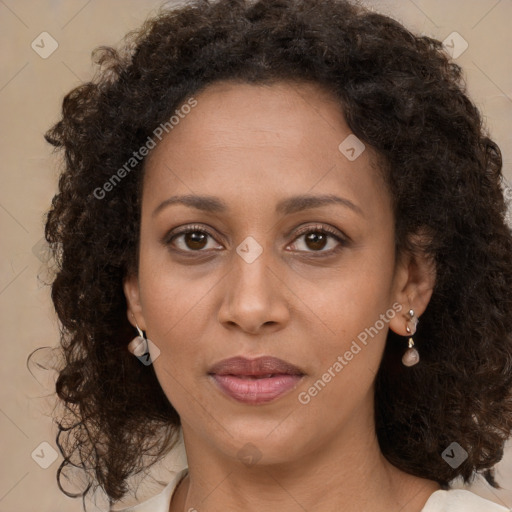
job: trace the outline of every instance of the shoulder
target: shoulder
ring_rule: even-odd
[[[439,490],[434,492],[427,501],[421,512],[511,512],[512,509],[507,508],[485,499],[467,490],[455,489],[451,490]],[[176,474],[175,476],[160,493],[145,501],[134,506],[117,510],[117,512],[168,512],[173,494],[178,484],[188,471],[188,467]]]
[[[467,490],[457,489],[439,490],[434,492],[429,498],[421,512],[510,512],[510,509],[496,503],[483,498]]]
[[[116,512],[168,512],[173,494],[182,478],[187,474],[189,468],[186,468],[177,473],[174,477],[165,487],[160,493],[143,502],[136,505],[121,509],[117,509]]]

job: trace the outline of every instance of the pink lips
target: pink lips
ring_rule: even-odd
[[[258,404],[270,402],[283,395],[295,387],[305,374],[300,369],[293,365],[275,357],[264,356],[252,360],[241,357],[235,357],[221,361],[213,366],[208,373],[214,379],[220,390],[237,401],[249,404]]]

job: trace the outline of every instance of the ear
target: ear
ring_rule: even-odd
[[[394,301],[402,305],[402,310],[389,323],[391,329],[398,335],[407,336],[406,326],[407,314],[411,308],[414,312],[416,319],[420,317],[426,309],[433,293],[436,277],[435,261],[423,248],[430,240],[425,234],[413,236],[411,240],[415,249],[406,251],[400,255],[395,271],[394,286]]]
[[[128,307],[127,310],[127,316],[130,323],[135,327],[136,323],[142,331],[146,331],[146,325],[140,300],[140,290],[138,278],[135,274],[128,274],[123,281],[123,288]]]

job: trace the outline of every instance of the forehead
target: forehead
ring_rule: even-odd
[[[336,148],[339,142],[340,132],[348,134],[350,130],[345,121],[339,103],[335,97],[318,84],[306,82],[295,82],[287,81],[270,84],[253,84],[231,81],[220,81],[209,85],[194,96],[196,106],[180,117],[172,116],[178,122],[172,130],[149,156],[149,161],[159,156],[168,148],[172,147],[173,154],[179,155],[188,151],[194,146],[194,154],[187,157],[198,156],[196,150],[203,152],[214,151],[219,148],[226,149],[230,147],[251,147],[269,149],[279,145],[283,152],[287,148],[310,153],[310,158],[322,158],[323,151],[314,149],[318,144],[319,134],[323,137],[329,132],[329,136],[324,145],[330,144]]]
[[[334,132],[340,127],[345,131],[350,131],[342,114],[339,101],[329,92],[318,84],[307,82],[282,81],[270,84],[253,84],[231,81],[220,81],[209,85],[196,96],[197,105],[187,117],[187,123],[182,123],[173,130],[175,138],[189,134],[191,129],[201,138],[202,143],[234,143],[238,140],[243,143],[276,143],[280,141],[301,146],[320,129]]]
[[[382,186],[371,149],[367,148],[355,160],[350,160],[340,150],[340,146],[352,133],[344,118],[339,101],[329,92],[316,83],[280,82],[269,84],[253,84],[225,81],[211,84],[194,96],[197,103],[162,140],[150,154],[146,162],[145,190],[151,190],[151,195],[167,192],[171,189],[183,192],[212,193],[212,189],[219,193],[238,195],[244,190],[251,191],[251,197],[271,197],[273,192],[285,189],[297,194],[312,191],[327,193],[339,186],[354,194],[359,188],[360,200],[372,201],[372,190],[376,184],[382,192]]]

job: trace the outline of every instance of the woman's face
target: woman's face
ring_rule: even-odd
[[[373,436],[373,385],[389,327],[405,337],[405,313],[411,306],[421,315],[429,295],[422,291],[421,278],[406,258],[397,263],[394,248],[394,222],[390,197],[369,150],[357,144],[335,100],[315,85],[282,83],[269,86],[216,82],[196,96],[197,103],[147,157],[143,189],[138,275],[125,280],[130,322],[137,323],[160,352],[153,364],[160,384],[181,418],[185,437],[225,457],[254,457],[270,463],[297,460],[352,435],[354,447],[361,436]],[[270,359],[251,361],[263,357],[279,358],[288,365]]]

